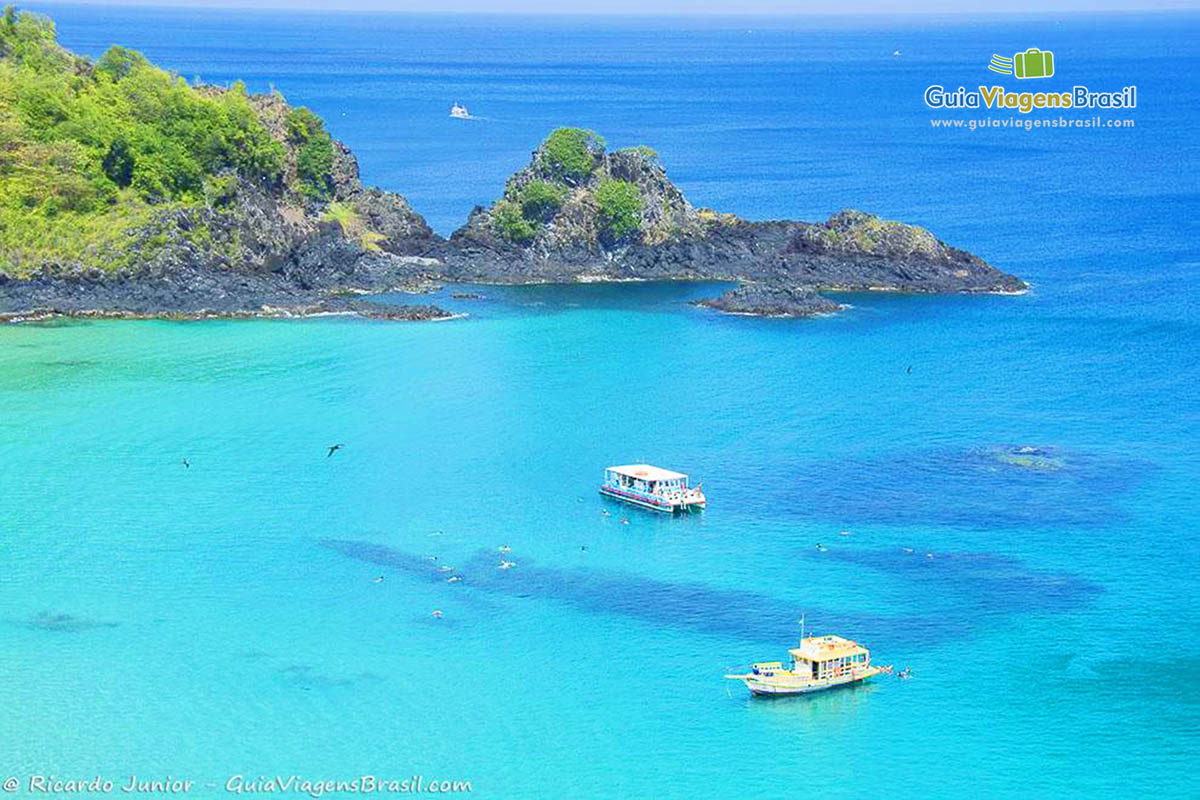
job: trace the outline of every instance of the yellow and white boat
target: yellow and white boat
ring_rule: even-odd
[[[789,650],[792,660],[788,668],[780,661],[753,663],[749,673],[725,675],[727,679],[743,681],[753,695],[771,696],[803,694],[861,682],[881,673],[891,672],[891,666],[875,666],[871,664],[869,650],[856,642],[834,635],[804,637],[802,631],[800,647]]]

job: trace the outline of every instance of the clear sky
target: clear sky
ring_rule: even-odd
[[[661,14],[742,15],[769,14],[932,13],[1020,13],[1195,9],[1200,6],[1200,0],[910,0],[898,3],[879,0],[307,0],[72,0],[72,4],[101,5],[186,6],[300,9],[311,11],[487,12],[496,13]],[[51,0],[43,0],[34,4],[44,7],[60,4]]]

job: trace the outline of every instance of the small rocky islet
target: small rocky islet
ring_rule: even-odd
[[[732,314],[778,317],[804,317],[833,313],[844,308],[820,293],[807,289],[784,285],[745,282],[719,296],[691,301],[694,305]]]
[[[600,134],[576,128],[558,128],[545,139],[490,206],[475,207],[464,226],[444,239],[398,194],[363,186],[354,154],[330,136],[319,117],[278,94],[250,95],[240,83],[225,87],[189,83],[118,46],[94,62],[59,46],[51,21],[39,15],[8,10],[0,22],[0,116],[5,152],[0,171],[0,321],[23,321],[54,316],[202,318],[346,313],[386,319],[442,319],[452,315],[432,305],[395,305],[351,297],[397,290],[417,292],[440,282],[508,284],[654,280],[739,282],[738,288],[696,304],[733,313],[805,317],[839,310],[821,291],[1021,292],[1026,284],[921,229],[857,211],[841,211],[824,222],[752,221],[692,205],[668,177],[655,151],[643,146],[610,150]]]

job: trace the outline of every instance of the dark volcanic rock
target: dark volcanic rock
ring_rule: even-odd
[[[399,306],[343,297],[340,292],[386,291],[397,288],[413,288],[424,278],[425,260],[393,256],[385,253],[360,254],[353,259],[335,253],[327,262],[316,259],[311,248],[302,259],[274,272],[245,272],[181,265],[168,269],[144,270],[133,273],[108,273],[96,270],[70,272],[45,270],[25,280],[0,279],[0,321],[22,320],[32,316],[54,315],[143,318],[157,316],[179,318],[222,316],[299,316],[323,313],[354,313],[374,318],[401,319],[433,319],[451,316],[434,306]]]
[[[595,154],[595,167],[590,176],[565,182],[545,163],[545,142],[533,155],[529,165],[511,176],[503,197],[490,207],[475,207],[467,223],[434,251],[445,262],[443,275],[450,280],[505,283],[598,281],[605,280],[670,280],[735,279],[814,289],[849,290],[875,289],[918,292],[1018,292],[1027,288],[1020,279],[995,269],[976,256],[944,244],[926,230],[855,211],[841,211],[822,224],[791,221],[748,222],[733,215],[694,208],[669,179],[653,152],[642,148]],[[604,236],[605,217],[600,196],[603,185],[622,180],[635,187],[640,206],[636,229],[616,239]],[[532,215],[521,212],[525,188],[536,181],[559,187],[563,201],[550,215],[540,208]],[[514,238],[516,214],[533,233]]]
[[[729,313],[784,317],[804,317],[835,312],[842,307],[825,297],[811,290],[756,283],[744,283],[718,297],[692,301],[696,305]]]
[[[234,179],[230,195],[203,207],[173,207],[130,234],[128,268],[111,273],[70,264],[46,264],[21,279],[0,275],[0,314],[19,314],[36,309],[138,316],[154,315],[260,314],[263,308],[305,310],[337,295],[417,288],[441,281],[518,284],[637,280],[738,280],[744,285],[703,305],[729,312],[804,315],[837,310],[818,290],[887,290],[911,292],[1020,292],[1026,284],[965,251],[950,247],[925,230],[855,211],[841,211],[822,224],[791,221],[748,222],[735,216],[694,208],[671,182],[653,152],[638,148],[607,153],[596,148],[593,173],[565,181],[545,163],[543,145],[528,166],[511,177],[503,199],[490,207],[477,207],[448,241],[438,237],[400,195],[362,186],[355,157],[341,143],[334,143],[332,202],[315,204],[283,189]],[[638,202],[635,226],[618,235],[607,233],[602,188],[617,181],[634,188]],[[275,94],[255,100],[268,129],[284,137],[287,103]],[[556,205],[527,214],[522,205],[523,191],[535,181],[562,193]],[[503,218],[515,212],[533,232],[515,241]]]
[[[425,304],[413,304],[397,305],[365,300],[353,300],[337,298],[332,298],[322,302],[304,313],[310,314],[329,313],[351,313],[373,319],[409,321],[420,321],[448,319],[454,315],[436,306]]]

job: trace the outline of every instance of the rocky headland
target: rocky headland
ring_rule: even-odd
[[[441,309],[348,300],[347,296],[420,289],[434,282],[527,283],[642,280],[743,281],[739,289],[700,304],[726,312],[804,316],[839,308],[818,291],[1019,292],[1026,284],[921,229],[856,211],[842,211],[823,222],[753,221],[693,206],[668,177],[655,152],[645,147],[609,150],[599,134],[570,127],[552,132],[491,205],[474,208],[465,225],[447,239],[437,236],[401,195],[362,185],[354,154],[330,136],[319,117],[276,94],[251,95],[241,86],[191,85],[127,50],[115,47],[94,63],[58,46],[51,22],[35,14],[9,12],[0,21],[0,79],[13,90],[0,96],[0,321],[57,314],[130,317],[268,316],[343,313],[406,319],[445,318]],[[25,93],[61,111],[56,116],[32,111]]]

